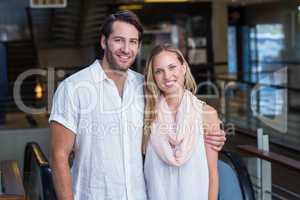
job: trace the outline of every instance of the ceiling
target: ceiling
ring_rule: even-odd
[[[284,0],[116,0],[117,2],[130,3],[141,2],[150,3],[154,3],[165,2],[163,3],[172,2],[223,2],[230,5],[244,5],[255,4],[272,2],[286,1]],[[294,2],[300,1],[300,0],[288,0],[291,1],[296,1]]]
[[[191,0],[194,1],[202,1],[217,2],[222,2],[230,4],[246,5],[253,4],[265,3],[272,2],[278,2],[281,0]]]

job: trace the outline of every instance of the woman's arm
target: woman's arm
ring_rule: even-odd
[[[213,150],[210,145],[211,144],[205,143],[205,146],[207,159],[209,171],[209,200],[217,200],[218,196],[219,185],[218,170],[217,166],[218,158],[218,151]],[[209,105],[205,105],[203,109],[203,118],[204,134],[206,134],[210,132],[216,132],[220,131],[219,120],[218,115],[215,109]]]

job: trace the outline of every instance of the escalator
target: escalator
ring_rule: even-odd
[[[31,142],[26,145],[24,161],[24,169],[23,173],[24,177],[23,180],[27,198],[29,200],[57,200],[52,179],[52,173],[50,168],[49,163],[46,157],[37,143]],[[220,183],[219,200],[255,200],[254,193],[248,172],[245,164],[241,158],[237,154],[229,152],[222,150],[220,157],[221,158],[218,163],[218,168],[220,179]]]
[[[57,199],[55,194],[54,187],[52,179],[52,173],[47,159],[40,147],[37,143],[31,142],[26,145],[24,158],[23,181],[26,193],[26,199],[31,200],[55,200]]]

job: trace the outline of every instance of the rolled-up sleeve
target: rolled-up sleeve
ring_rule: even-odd
[[[78,104],[76,103],[77,97],[76,93],[71,91],[70,88],[70,83],[63,81],[58,87],[54,95],[53,100],[51,112],[49,119],[49,124],[51,121],[55,121],[61,124],[70,130],[75,134],[77,134],[78,120],[78,114],[77,110],[78,108]]]

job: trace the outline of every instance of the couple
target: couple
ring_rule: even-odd
[[[218,186],[217,165],[217,153],[225,143],[225,133],[220,130],[216,111],[197,99],[193,94],[195,87],[195,83],[185,59],[179,51],[167,45],[158,46],[153,50],[147,63],[145,77],[129,69],[133,63],[141,45],[143,29],[136,15],[129,11],[111,14],[103,23],[100,42],[105,54],[101,61],[96,60],[93,64],[67,78],[60,84],[55,93],[50,118],[50,160],[56,193],[59,200],[98,200],[102,199],[123,200],[170,200],[217,199]],[[72,169],[69,168],[69,156],[73,150],[74,154]],[[143,165],[142,149],[146,152],[145,162]]]

